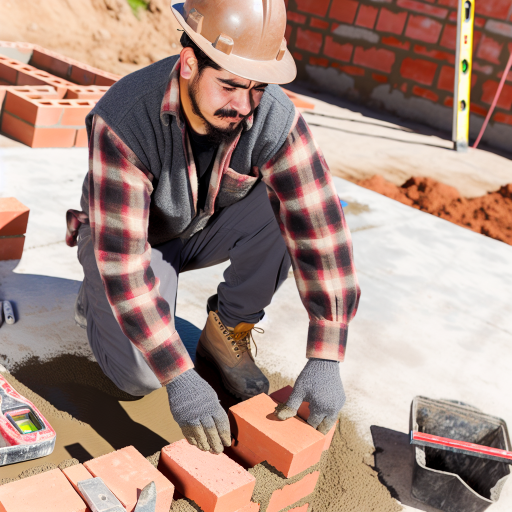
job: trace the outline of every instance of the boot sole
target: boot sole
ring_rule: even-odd
[[[204,333],[202,333],[196,348],[196,353],[203,358],[208,360],[210,362],[216,367],[220,374],[222,381],[223,385],[229,393],[243,400],[246,400],[253,397],[255,395],[245,395],[234,389],[229,383],[225,377],[221,369],[217,363],[215,359],[204,347],[201,342],[203,337]]]

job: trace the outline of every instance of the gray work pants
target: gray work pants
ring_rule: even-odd
[[[231,264],[224,273],[224,281],[218,285],[219,315],[225,325],[234,326],[241,322],[256,323],[262,318],[264,309],[270,302],[274,293],[286,278],[291,265],[290,258],[269,201],[265,185],[260,182],[244,199],[224,209],[201,231],[184,243],[180,238],[152,247],[151,266],[155,275],[160,281],[160,293],[169,304],[172,313],[175,309],[179,273],[211,266],[229,260]],[[123,333],[117,322],[107,299],[95,259],[89,225],[82,225],[79,232],[78,257],[84,271],[84,289],[88,340],[97,361],[105,374],[122,390],[134,396],[143,396],[160,387],[160,383],[141,354]]]

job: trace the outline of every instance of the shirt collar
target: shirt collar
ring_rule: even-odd
[[[179,128],[183,129],[185,125],[185,119],[181,109],[180,98],[179,80],[181,63],[179,57],[170,74],[169,80],[161,105],[160,117],[164,125],[169,125],[168,116],[171,115],[175,117]],[[251,129],[253,125],[253,114],[243,122],[243,131],[247,131]]]

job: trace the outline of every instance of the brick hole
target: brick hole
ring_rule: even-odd
[[[83,105],[88,106],[91,104],[87,101],[78,101],[77,104],[79,105]]]
[[[41,105],[50,105],[51,107],[52,103],[51,101],[39,101],[38,103]]]
[[[71,106],[72,104],[70,102],[60,101],[59,100],[58,104],[61,105]]]

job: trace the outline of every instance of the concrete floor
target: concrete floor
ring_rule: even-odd
[[[340,368],[348,399],[345,411],[358,423],[362,434],[382,449],[380,459],[383,479],[395,491],[407,510],[432,510],[410,498],[411,462],[407,439],[411,400],[417,395],[461,400],[502,418],[512,425],[512,374],[509,367],[512,355],[512,247],[411,208],[338,178],[335,182],[340,196],[350,205],[344,210],[353,235],[355,257],[362,293],[359,311],[351,326],[346,361]],[[0,299],[14,300],[19,323],[0,328],[0,363],[8,369],[31,355],[47,358],[70,352],[91,356],[84,334],[72,321],[73,302],[82,276],[75,250],[64,245],[65,209],[78,207],[81,185],[87,166],[87,150],[31,149],[13,146],[0,148],[0,196],[14,196],[31,208],[24,255],[20,262],[0,263]],[[296,377],[306,362],[304,355],[308,320],[292,278],[277,293],[261,324],[266,334],[257,336],[259,364],[271,371],[281,372],[285,377]],[[190,336],[196,336],[206,320],[205,300],[216,288],[226,264],[181,275],[177,314],[188,327]],[[491,510],[508,512],[512,506],[512,483],[508,482],[499,501]],[[488,159],[488,169],[492,169],[497,156],[483,152]],[[444,148],[442,155],[454,155]]]

